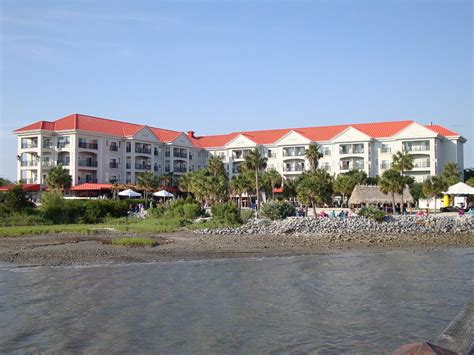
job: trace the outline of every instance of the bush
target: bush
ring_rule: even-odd
[[[211,210],[213,222],[228,224],[232,225],[241,224],[241,219],[239,211],[236,205],[232,203],[226,203],[222,204],[219,204],[212,206]]]
[[[290,203],[286,201],[270,201],[262,206],[261,210],[262,216],[268,218],[272,220],[283,219],[287,217],[295,215],[295,206]]]
[[[3,198],[3,203],[6,211],[11,213],[20,212],[24,209],[28,207],[32,207],[32,203],[28,201],[26,194],[21,185],[16,185],[9,189],[5,194]]]
[[[251,209],[241,209],[240,214],[242,222],[243,223],[245,224],[246,223],[253,217],[254,213],[255,212]]]
[[[385,213],[377,208],[369,206],[370,207],[363,207],[358,213],[358,215],[366,218],[378,221],[383,221],[385,217]]]
[[[156,207],[148,209],[148,216],[151,218],[159,218],[163,216],[166,211],[166,209],[164,205],[160,204],[156,206]]]
[[[112,217],[117,218],[127,216],[128,208],[128,202],[124,200],[64,200],[61,194],[56,192],[50,192],[42,194],[42,205],[40,210],[43,217],[50,220],[56,224],[85,223],[98,223],[107,217]]]
[[[186,200],[181,200],[177,201],[170,205],[169,209],[165,213],[166,215],[174,217],[180,217],[188,219],[195,219],[203,214],[200,204],[194,201],[188,199]]]
[[[6,216],[0,217],[0,226],[24,226],[47,225],[51,225],[52,221],[41,216],[37,214],[28,214],[24,212],[19,214],[18,212]]]

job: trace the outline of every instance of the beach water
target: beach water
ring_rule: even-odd
[[[363,252],[316,256],[177,262],[69,267],[20,267],[9,264],[0,264],[0,352],[32,352],[43,351],[101,353],[106,352],[129,353],[141,352],[154,353],[289,353],[389,353],[399,346],[413,341],[432,340],[443,330],[469,299],[474,297],[474,248],[425,251]]]

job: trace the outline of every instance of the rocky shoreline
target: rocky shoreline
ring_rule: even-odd
[[[442,217],[430,219],[421,224],[411,217],[402,217],[380,223],[358,218],[339,221],[326,219],[300,218],[290,218],[283,221],[272,222],[266,221],[252,221],[241,227],[194,232],[184,229],[177,233],[146,235],[157,242],[156,247],[123,247],[110,244],[113,239],[133,235],[110,231],[94,235],[66,234],[52,234],[6,238],[0,238],[0,261],[28,265],[77,265],[119,263],[130,263],[187,260],[198,260],[251,257],[311,255],[337,253],[358,250],[383,251],[396,250],[423,250],[435,248],[474,247],[473,218],[462,219]]]

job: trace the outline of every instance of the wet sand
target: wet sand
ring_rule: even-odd
[[[0,261],[28,265],[76,265],[118,263],[129,263],[186,260],[195,260],[252,257],[308,255],[336,253],[355,250],[400,250],[460,247],[474,247],[474,233],[454,233],[438,235],[346,235],[310,236],[286,235],[202,235],[186,230],[176,233],[158,234],[145,236],[156,240],[157,245],[153,247],[127,247],[112,245],[110,240],[122,237],[138,235],[110,232],[94,235],[66,234],[50,234],[9,238],[0,238]]]

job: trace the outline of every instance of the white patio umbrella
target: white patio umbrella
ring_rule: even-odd
[[[130,189],[129,189],[122,191],[117,194],[120,196],[125,196],[130,198],[133,197],[141,197],[141,194]]]
[[[153,196],[159,197],[163,197],[174,198],[175,197],[174,194],[171,193],[165,190],[161,190],[152,194],[154,195]]]
[[[460,182],[456,184],[449,187],[447,191],[443,193],[449,195],[474,195],[474,187],[472,187],[462,182]]]

